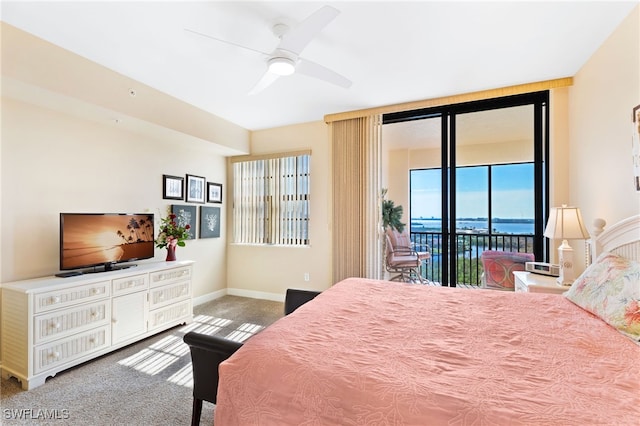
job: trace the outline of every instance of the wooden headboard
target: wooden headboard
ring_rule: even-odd
[[[609,227],[602,232],[601,229],[605,223],[602,219],[594,221],[598,227],[595,232],[595,236],[591,241],[591,261],[595,260],[602,252],[612,252],[629,259],[640,261],[640,215],[636,215],[625,219]]]

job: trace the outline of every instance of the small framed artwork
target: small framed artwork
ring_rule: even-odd
[[[640,105],[633,108],[633,118],[632,123],[633,127],[632,132],[632,146],[633,168],[633,172],[634,186],[637,192],[640,192]]]
[[[205,203],[205,178],[200,176],[186,174],[187,185],[186,196],[186,201],[188,202]]]
[[[182,177],[167,175],[163,175],[163,199],[178,200],[184,200],[184,178]]]
[[[183,227],[188,224],[190,227],[188,231],[189,235],[188,239],[195,239],[196,237],[196,213],[196,206],[182,205],[171,205],[171,213],[176,214],[176,221],[179,226]]]
[[[212,203],[222,203],[222,184],[207,182],[207,202]]]
[[[200,238],[220,238],[221,215],[221,211],[220,207],[214,207],[200,206]]]

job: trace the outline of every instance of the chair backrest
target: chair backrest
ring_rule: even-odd
[[[299,307],[311,300],[321,293],[318,291],[306,290],[298,289],[287,289],[286,292],[284,306],[284,312],[285,316],[288,315],[294,311]]]
[[[526,262],[535,260],[535,256],[530,253],[511,252],[492,250],[485,250],[481,255],[484,272],[484,277],[483,279],[485,287],[494,289],[507,290],[513,290],[515,286],[513,271],[524,271]]]
[[[394,248],[390,237],[388,233],[385,233],[385,260],[387,265],[389,265],[392,263],[393,253]]]
[[[183,338],[184,342],[190,347],[193,373],[193,394],[194,398],[216,403],[218,383],[219,378],[218,371],[219,364],[228,358],[240,348],[244,344],[234,341],[215,336],[202,334],[194,332],[188,332]]]
[[[409,233],[405,230],[401,233],[396,230],[391,228],[387,228],[385,232],[389,242],[390,242],[393,250],[398,247],[411,248],[412,244]]]

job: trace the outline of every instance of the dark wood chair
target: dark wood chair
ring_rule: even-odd
[[[199,425],[200,421],[203,401],[207,401],[216,404],[218,382],[219,377],[218,368],[219,364],[228,358],[240,348],[244,344],[216,336],[202,334],[194,332],[188,332],[183,338],[184,342],[190,347],[193,373],[193,395],[192,426]]]
[[[193,377],[193,395],[192,426],[196,426],[200,424],[203,400],[216,404],[219,376],[218,365],[242,347],[243,343],[230,340],[221,337],[193,332],[188,332],[183,338],[184,342],[189,346],[191,354]],[[321,292],[305,290],[288,289],[285,296],[284,311],[286,316],[305,303],[317,296]]]
[[[322,292],[317,291],[294,289],[287,289],[285,297],[284,310],[285,316],[288,315],[297,309],[297,308],[311,300]]]

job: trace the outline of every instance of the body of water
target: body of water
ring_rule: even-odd
[[[529,234],[533,235],[534,231],[534,224],[533,219],[527,220],[522,221],[512,220],[502,222],[492,222],[493,233],[516,234]],[[440,232],[442,228],[442,221],[439,219],[411,219],[411,224],[410,228],[411,232]],[[459,232],[469,231],[475,233],[488,233],[488,221],[483,219],[473,220],[466,219],[456,221],[456,230]]]

